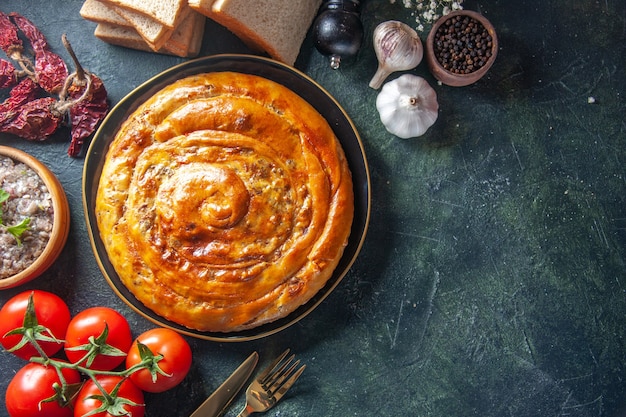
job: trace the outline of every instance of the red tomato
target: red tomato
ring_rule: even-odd
[[[85,382],[78,394],[74,407],[74,417],[81,417],[95,410],[101,409],[100,411],[89,415],[92,417],[111,417],[118,414],[106,412],[115,410],[122,406],[129,416],[136,417],[143,417],[145,412],[143,392],[128,379],[123,380],[123,378],[118,376],[97,376],[97,381],[106,392],[110,394],[119,382],[124,380],[112,404],[103,404],[102,399],[102,393],[91,379]],[[129,401],[134,404],[128,404]]]
[[[10,349],[17,345],[22,339],[22,335],[18,334],[6,336],[9,331],[25,326],[24,320],[29,298],[32,293],[36,319],[39,325],[50,331],[43,331],[42,335],[50,337],[50,333],[61,342],[47,341],[37,341],[47,356],[53,355],[63,347],[63,341],[71,316],[67,304],[58,296],[49,292],[38,290],[21,292],[7,301],[0,311],[0,342],[5,349]],[[39,354],[29,343],[12,353],[21,358],[28,359]]]
[[[42,401],[55,395],[53,384],[60,384],[59,376],[56,369],[51,366],[46,366],[36,363],[29,363],[18,371],[9,383],[6,393],[6,407],[10,417],[70,417],[74,414],[70,405],[62,405],[58,401],[46,402]],[[80,375],[75,369],[62,368],[62,374],[67,384],[76,384],[80,382]]]
[[[69,360],[73,363],[81,361],[81,365],[97,370],[112,370],[123,362],[132,342],[132,336],[130,327],[127,321],[119,312],[107,307],[92,307],[80,312],[70,321],[65,338],[65,352]],[[91,364],[82,361],[91,345],[90,338],[97,341],[105,329],[105,324],[108,329],[106,340],[99,340],[104,347],[96,350],[96,354]],[[115,356],[107,345],[122,352]],[[82,346],[88,349],[73,349]]]
[[[136,339],[128,353],[126,364],[127,369],[142,361],[137,341],[148,347],[154,356],[162,354],[163,358],[157,362],[158,366],[166,375],[156,372],[157,379],[153,383],[151,368],[145,368],[131,374],[130,379],[142,390],[155,393],[165,391],[179,384],[186,376],[191,366],[192,360],[191,348],[185,339],[178,333],[172,330],[164,328],[155,328],[145,332]]]

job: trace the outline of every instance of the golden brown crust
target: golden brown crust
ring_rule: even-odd
[[[261,77],[229,72],[195,75],[181,80],[160,91],[135,111],[122,126],[109,148],[96,197],[96,213],[100,233],[110,259],[124,285],[147,307],[167,319],[193,329],[215,332],[229,332],[253,328],[286,316],[313,297],[325,284],[339,262],[350,233],[354,210],[352,179],[343,151],[326,120],[301,98],[287,88]]]

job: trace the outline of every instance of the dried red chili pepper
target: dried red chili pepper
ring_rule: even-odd
[[[50,91],[58,90],[62,86],[67,74],[67,70],[62,59],[48,50],[47,41],[31,22],[19,15],[13,13],[9,15],[0,12],[0,47],[8,56],[19,64],[23,73],[31,76],[24,79],[12,89],[9,96],[0,106],[0,132],[10,133],[29,140],[44,140],[55,132],[63,122],[63,115],[55,110],[56,99],[52,97],[37,98],[39,94],[41,86]],[[25,36],[31,42],[36,55],[36,62],[34,72],[38,81],[39,85],[30,78],[33,74],[33,65],[29,58],[23,55],[23,48],[22,41],[19,37],[19,30],[23,31]],[[2,75],[7,77],[7,84],[17,80],[17,75],[15,69],[7,60],[2,65]],[[59,76],[61,78],[59,87]]]
[[[68,75],[68,71],[64,61],[59,55],[51,51],[47,40],[41,31],[28,19],[16,13],[10,13],[9,16],[18,28],[19,28],[29,41],[35,53],[35,75],[39,84],[43,89],[52,94],[57,93],[60,91]]]
[[[19,108],[25,104],[35,99],[39,94],[40,89],[38,85],[29,78],[24,78],[10,91],[10,95],[4,102],[0,103],[0,130],[3,125],[15,117],[19,112]]]
[[[67,153],[71,156],[78,156],[85,141],[95,130],[108,112],[107,92],[101,79],[95,75],[83,70],[65,36],[63,41],[74,61],[77,69],[75,73],[68,75],[67,67],[60,56],[52,52],[44,35],[30,20],[16,13],[5,14],[0,11],[0,46],[9,56],[19,64],[19,73],[8,61],[0,60],[0,87],[4,85],[9,86],[17,82],[17,76],[29,76],[14,87],[9,98],[0,104],[0,132],[10,133],[29,140],[44,140],[54,133],[64,121],[64,117],[68,113],[71,126],[71,142]],[[19,35],[20,31],[29,42],[35,54],[35,65],[29,57],[23,55],[23,46]],[[51,94],[59,94],[59,101],[52,97],[37,98],[41,89]]]
[[[0,47],[7,55],[9,57],[13,59],[16,53],[21,54],[23,48],[21,39],[19,38],[17,29],[6,14],[0,11]]]
[[[23,33],[29,41],[33,50],[37,52],[44,50],[49,49],[49,45],[46,38],[43,34],[30,20],[23,16],[15,12],[12,12],[8,15],[11,20]]]
[[[68,155],[72,157],[78,157],[85,140],[94,132],[98,125],[105,117],[109,109],[107,92],[101,79],[94,74],[85,71],[75,55],[70,43],[64,34],[62,40],[74,62],[76,67],[76,72],[70,75],[67,80],[64,90],[67,94],[68,102],[72,103],[69,111],[71,127],[71,141],[68,151]],[[62,95],[60,99],[62,101],[66,98]]]
[[[0,88],[6,88],[14,86],[17,82],[17,76],[15,72],[15,67],[8,61],[0,58]]]
[[[35,59],[35,70],[38,82],[43,89],[52,94],[57,93],[61,90],[64,82],[68,75],[68,71],[62,58],[58,55],[49,51],[42,51],[41,53],[37,53]]]
[[[98,125],[108,112],[109,106],[107,100],[107,93],[102,80],[93,74],[88,74],[91,78],[91,84],[89,87],[89,91],[85,96],[81,98],[85,92],[85,88],[74,84],[69,89],[69,97],[78,100],[70,109],[71,135],[71,142],[68,151],[68,155],[72,157],[78,157],[85,141],[96,129]]]
[[[19,107],[17,116],[12,119],[7,123],[0,126],[0,131],[13,134],[28,140],[32,140],[41,141],[46,139],[58,129],[62,122],[63,117],[55,111],[55,104],[57,101],[51,97],[45,97],[30,101]]]

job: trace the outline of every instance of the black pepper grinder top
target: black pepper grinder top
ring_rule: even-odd
[[[338,69],[343,58],[351,58],[355,57],[359,50],[363,39],[364,30],[360,17],[360,0],[326,0],[322,6],[318,15],[313,24],[313,39],[316,49],[322,54],[330,57],[330,66],[334,69]]]

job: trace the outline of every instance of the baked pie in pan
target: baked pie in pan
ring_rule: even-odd
[[[285,86],[260,76],[229,71],[195,74],[176,81],[159,91],[136,109],[121,126],[110,145],[104,162],[95,200],[95,210],[98,230],[109,259],[121,281],[140,302],[160,316],[191,329],[209,332],[234,332],[253,328],[285,317],[312,298],[327,282],[341,258],[350,234],[354,213],[353,182],[344,151],[328,123],[310,104]]]

